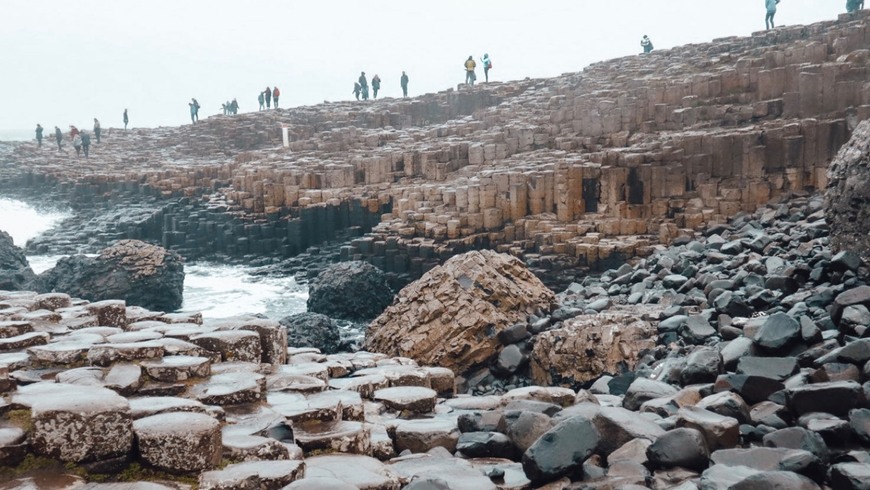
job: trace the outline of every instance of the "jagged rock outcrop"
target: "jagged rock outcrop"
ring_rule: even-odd
[[[308,311],[323,314],[329,317],[350,320],[370,320],[378,316],[393,301],[393,293],[383,272],[367,262],[353,261],[341,263],[328,267],[312,280],[309,286]]]
[[[184,269],[182,259],[177,253],[137,240],[121,240],[112,246],[102,250],[96,258],[79,255],[61,259],[55,267],[39,275],[28,287],[40,292],[60,292],[92,301],[111,299],[122,299],[130,304],[156,310],[172,311],[181,307],[183,296]]]
[[[554,300],[554,293],[547,288],[515,257],[490,251],[479,251],[453,257],[443,265],[432,270],[400,292],[395,303],[368,326],[365,342],[366,349],[411,358],[419,362],[448,368],[461,373],[492,358],[497,352],[499,344],[497,334],[514,323],[525,320],[532,314],[548,311]]]
[[[536,337],[530,360],[532,377],[535,382],[544,385],[563,385],[579,387],[606,374],[614,375],[633,370],[642,354],[656,346],[656,329],[629,310],[622,312],[611,312],[592,315],[582,315],[566,321],[559,328],[541,333]]]
[[[22,249],[18,248],[13,242],[12,237],[4,231],[0,230],[0,290],[18,290],[25,286],[26,283],[32,280],[36,277],[27,260]]]
[[[827,203],[826,215],[831,228],[831,238],[834,249],[851,251],[861,257],[865,264],[870,262],[870,183],[870,129],[870,121],[863,121],[857,127],[848,143],[842,147],[829,168],[828,175],[830,180],[826,195]]]
[[[333,320],[325,315],[309,312],[283,317],[279,322],[287,331],[288,344],[290,347],[301,348],[308,347],[320,349],[324,354],[332,354],[337,352],[341,341],[339,328]]]

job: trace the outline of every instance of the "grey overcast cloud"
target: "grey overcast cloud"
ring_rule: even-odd
[[[46,127],[90,126],[96,116],[105,128],[121,126],[122,111],[129,108],[132,128],[189,123],[188,100],[197,97],[203,117],[220,112],[220,103],[237,97],[241,113],[257,109],[257,94],[266,87],[280,86],[282,108],[352,98],[353,83],[361,71],[382,77],[382,97],[400,96],[399,78],[403,69],[409,74],[411,95],[448,89],[463,81],[463,61],[471,54],[477,59],[489,52],[493,62],[491,77],[494,81],[550,76],[579,71],[592,62],[639,53],[641,36],[648,33],[657,50],[734,35],[746,35],[764,28],[764,0],[400,0],[359,1],[339,0],[149,0],[3,0],[0,52],[2,108],[0,130],[25,130],[39,123]],[[845,0],[782,0],[776,17],[777,25],[805,24],[834,19],[845,10]]]

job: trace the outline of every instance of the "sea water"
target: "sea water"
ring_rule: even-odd
[[[185,275],[182,312],[201,312],[204,318],[223,318],[245,314],[263,314],[276,321],[284,316],[306,311],[307,286],[296,282],[295,277],[269,276],[259,275],[253,267],[206,262],[185,263]],[[37,208],[19,200],[0,197],[0,229],[10,234],[16,246],[23,247],[28,240],[60,224],[72,211],[64,209]],[[53,267],[62,256],[52,255],[28,255],[27,258],[33,270],[38,274]]]

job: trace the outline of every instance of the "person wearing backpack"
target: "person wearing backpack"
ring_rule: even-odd
[[[647,35],[644,35],[642,39],[640,44],[641,44],[644,53],[649,53],[653,51],[653,45],[651,41]]]
[[[280,92],[279,87],[275,86],[272,92],[272,95],[274,103],[274,109],[278,109],[279,100]]]
[[[767,30],[775,28],[774,21],[774,17],[776,13],[777,9],[777,5],[781,0],[765,0],[766,10],[767,14],[765,20],[766,28]]]
[[[198,119],[198,111],[200,107],[197,100],[193,97],[192,100],[189,104],[190,110],[190,115],[192,123],[195,123]]]
[[[482,61],[485,75],[485,82],[488,82],[488,73],[491,68],[492,70],[492,63],[490,59],[488,54],[484,54],[482,59],[480,60]]]
[[[476,79],[475,69],[476,67],[476,62],[474,61],[472,56],[469,56],[464,65],[466,72],[466,79],[465,84],[473,86]]]

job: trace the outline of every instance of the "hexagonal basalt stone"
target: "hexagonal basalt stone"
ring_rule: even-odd
[[[437,392],[429,388],[409,386],[401,386],[377,390],[373,396],[373,400],[382,402],[388,407],[395,410],[403,412],[408,412],[421,414],[430,412],[434,409],[437,397]]]
[[[233,464],[221,470],[204,472],[199,478],[199,490],[265,490],[280,489],[301,477],[305,470],[305,463],[301,461],[285,461],[256,461]]]
[[[31,442],[34,452],[59,459],[66,462],[80,463],[101,460],[126,455],[132,449],[133,437],[132,418],[129,403],[125,399],[109,389],[73,387],[69,389],[58,389],[56,393],[46,389],[35,399],[31,407],[32,425]]]
[[[329,422],[304,424],[294,428],[294,436],[297,444],[308,454],[323,452],[331,452],[361,454],[369,454],[371,445],[369,429],[360,422],[346,421]]]
[[[212,469],[220,463],[222,452],[222,439],[220,423],[209,416],[196,413],[166,413],[143,418],[135,421],[132,426],[136,434],[139,453],[143,461],[159,469],[174,473],[185,473]]]
[[[210,351],[220,353],[221,357],[223,361],[238,361],[260,363],[262,351],[260,337],[256,332],[244,331],[217,331],[191,337],[190,342],[200,346]]]
[[[208,376],[211,371],[211,363],[208,359],[203,357],[183,356],[170,356],[165,357],[158,361],[153,361],[143,362],[141,365],[149,376],[157,381],[170,382],[184,381],[191,378],[204,377]]]

